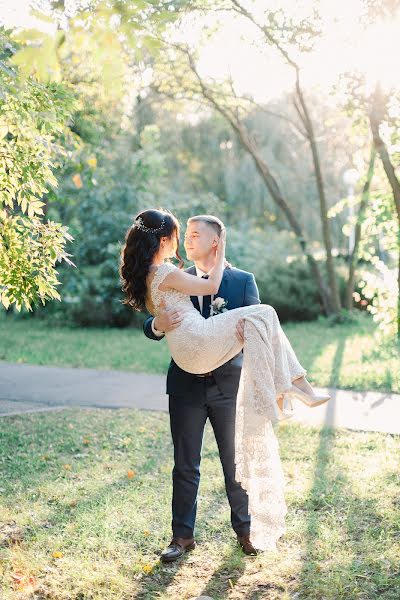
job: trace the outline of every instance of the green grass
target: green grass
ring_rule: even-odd
[[[0,321],[0,360],[34,364],[111,369],[165,374],[169,363],[169,354],[166,341],[156,342],[147,339],[139,329],[75,329],[51,327],[50,323],[35,319],[17,320],[3,317]],[[400,373],[397,347],[392,343],[381,341],[371,318],[366,315],[359,315],[354,321],[332,327],[323,319],[312,322],[284,324],[284,328],[302,364],[308,371],[310,380],[317,385],[359,390],[375,390],[400,392]]]
[[[288,504],[287,533],[279,543],[279,554],[264,553],[256,557],[245,557],[235,544],[216,445],[211,430],[207,427],[204,443],[196,536],[198,541],[197,549],[172,566],[159,563],[159,552],[170,541],[170,519],[172,450],[167,413],[120,410],[67,410],[58,412],[1,418],[0,439],[0,597],[4,600],[120,600],[189,599],[202,593],[218,600],[305,598],[319,600],[384,599],[397,600],[400,583],[399,470],[400,437],[382,434],[306,428],[292,423],[281,425],[278,431],[287,486],[286,495]],[[129,469],[135,474],[128,479]]]

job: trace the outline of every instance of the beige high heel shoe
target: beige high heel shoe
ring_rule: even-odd
[[[295,386],[293,385],[287,394],[294,396],[305,404],[310,407],[315,407],[327,402],[331,397],[328,395],[311,395],[304,392]]]

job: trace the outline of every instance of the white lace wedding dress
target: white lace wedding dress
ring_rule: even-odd
[[[284,496],[284,478],[280,459],[278,442],[272,426],[280,419],[276,401],[277,394],[287,391],[291,387],[292,381],[306,373],[299,363],[291,346],[280,325],[278,317],[273,307],[264,304],[247,306],[222,313],[206,319],[194,307],[189,296],[173,289],[164,292],[158,288],[169,273],[177,267],[169,263],[162,263],[150,282],[147,303],[149,311],[156,316],[163,299],[167,307],[178,306],[185,313],[180,326],[165,335],[172,356],[177,365],[189,373],[200,374],[214,370],[235,356],[243,347],[244,357],[237,399],[235,434],[235,476],[249,496],[249,512],[251,516],[251,541],[258,550],[276,550],[276,542],[285,531],[285,515],[287,511]],[[240,318],[244,319],[244,344],[240,343],[236,335],[236,325]]]

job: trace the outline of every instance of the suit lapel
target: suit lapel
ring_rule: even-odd
[[[223,275],[219,289],[217,293],[214,297],[215,298],[220,297],[226,299],[226,287],[228,276],[228,269],[225,269]]]
[[[229,269],[224,269],[223,275],[220,286],[218,292],[213,298],[221,297],[225,299],[226,289],[227,280],[229,276],[228,273]],[[200,312],[200,307],[197,296],[190,296],[192,302],[195,308]],[[196,275],[196,271],[195,266],[191,266],[185,270],[188,274]]]
[[[191,300],[195,308],[200,312],[200,307],[199,303],[198,298],[197,296],[190,296]]]

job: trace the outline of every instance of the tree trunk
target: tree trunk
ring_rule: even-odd
[[[244,16],[254,24],[264,35],[267,43],[275,47],[281,54],[284,59],[294,70],[296,74],[296,93],[300,106],[295,101],[295,107],[299,117],[304,127],[310,144],[320,206],[320,211],[324,245],[326,252],[326,257],[329,285],[329,290],[326,286],[325,288],[329,295],[328,302],[330,306],[329,312],[338,313],[341,308],[340,296],[337,281],[332,254],[332,245],[330,228],[327,213],[327,205],[324,185],[319,155],[312,122],[305,98],[300,83],[300,67],[270,30],[269,26],[260,24],[247,8],[241,4],[239,0],[231,0],[231,2],[237,12]]]
[[[369,116],[370,124],[375,148],[381,159],[383,167],[392,190],[400,231],[400,182],[396,175],[394,166],[391,161],[390,155],[384,142],[380,135],[379,128],[383,118],[386,102],[378,84],[375,90],[372,104]],[[398,272],[397,276],[398,290],[397,313],[397,335],[400,340],[400,239],[398,245]]]
[[[242,145],[248,152],[252,158],[258,171],[271,195],[272,199],[285,215],[296,237],[302,252],[306,258],[319,293],[325,314],[331,314],[336,311],[332,304],[330,291],[326,285],[323,278],[318,264],[308,247],[307,241],[300,224],[283,195],[276,180],[271,173],[267,164],[256,145],[249,134],[245,125],[240,121],[237,113],[234,113],[220,103],[214,96],[212,92],[201,78],[197,70],[193,57],[187,50],[186,55],[191,69],[198,81],[203,96],[229,123],[237,135]]]
[[[367,203],[369,198],[370,187],[374,172],[376,153],[375,148],[372,146],[366,180],[363,187],[356,225],[355,224],[354,245],[351,255],[349,258],[349,268],[348,279],[346,289],[345,305],[346,309],[351,310],[353,309],[353,298],[355,274],[355,270],[357,265],[358,255],[358,249],[361,238],[361,228]]]
[[[268,166],[257,147],[242,124],[230,118],[231,125],[237,134],[240,142],[249,153],[254,161],[256,167],[262,178],[274,201],[285,215],[292,229],[295,234],[301,249],[306,258],[315,281],[317,285],[325,313],[329,315],[335,312],[331,302],[331,296],[327,287],[324,281],[318,264],[308,247],[308,244],[300,224],[283,195],[276,180],[270,171]],[[224,114],[216,104],[214,103],[215,108]],[[223,115],[229,118],[229,115]]]
[[[316,180],[318,196],[320,205],[320,213],[323,237],[326,254],[327,267],[331,298],[332,312],[337,313],[341,310],[341,303],[334,263],[332,253],[332,244],[331,233],[327,213],[328,213],[326,197],[318,149],[316,141],[312,122],[304,96],[300,84],[299,72],[297,68],[296,73],[296,92],[302,109],[296,108],[305,128],[310,146],[314,168],[314,172]]]

